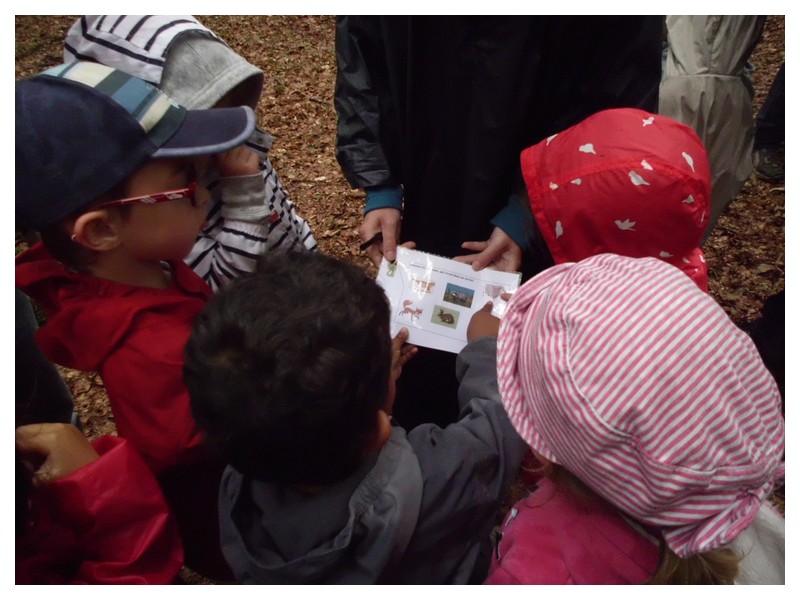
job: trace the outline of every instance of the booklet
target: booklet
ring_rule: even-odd
[[[391,332],[393,337],[403,326],[409,330],[408,342],[417,345],[457,353],[467,344],[466,330],[472,315],[483,307],[490,299],[493,303],[492,315],[501,318],[508,303],[501,298],[502,293],[515,291],[519,286],[522,274],[504,272],[488,269],[474,271],[471,266],[449,259],[419,251],[398,247],[396,261],[390,263],[383,258],[376,280],[384,289],[391,305]]]

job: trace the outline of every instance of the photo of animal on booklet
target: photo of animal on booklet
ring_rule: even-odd
[[[521,273],[509,273],[486,269],[474,271],[471,266],[449,259],[419,251],[398,247],[397,258],[392,264],[383,259],[376,280],[383,287],[391,304],[391,332],[393,336],[404,326],[409,330],[409,343],[421,346],[457,353],[467,344],[466,331],[473,313],[479,310],[489,301],[493,302],[492,314],[500,318],[503,314],[507,303],[500,294],[514,292],[520,285]]]

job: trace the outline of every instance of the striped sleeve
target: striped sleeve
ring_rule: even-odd
[[[262,164],[262,176],[264,180],[263,194],[256,201],[266,205],[265,217],[255,220],[226,217],[223,211],[225,194],[221,192],[219,185],[213,186],[214,201],[206,225],[185,262],[215,291],[231,279],[254,271],[258,258],[266,252],[278,250],[296,250],[317,251],[317,245],[308,223],[298,215],[269,160],[265,158]]]

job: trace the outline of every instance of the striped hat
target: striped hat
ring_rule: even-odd
[[[577,263],[559,264],[528,281],[512,296],[501,324],[498,342],[498,380],[503,403],[518,433],[537,453],[569,470],[611,504],[644,524],[659,527],[670,548],[681,557],[715,549],[735,539],[755,518],[760,505],[783,475],[784,427],[779,392],[748,336],[731,322],[720,307],[676,268],[660,260],[601,254]]]
[[[216,35],[191,15],[81,15],[67,32],[64,47],[64,62],[85,61],[99,62],[126,72],[158,86],[161,82],[168,53],[175,42],[185,34],[198,35],[221,41]]]
[[[536,224],[556,264],[579,261],[593,255],[607,252],[634,257],[657,257],[681,269],[707,292],[707,266],[700,246],[710,213],[711,179],[707,153],[696,133],[688,126],[666,117],[631,108],[619,108],[598,112],[578,124],[523,151],[520,157],[522,171]]]
[[[58,66],[34,77],[17,82],[15,87],[16,189],[16,214],[19,225],[42,229],[89,205],[152,159],[208,155],[225,151],[244,143],[255,129],[255,115],[249,107],[192,111],[180,107],[152,85],[122,72],[96,63],[76,62]]]
[[[236,100],[255,109],[261,94],[264,79],[263,72],[235,52],[220,38],[191,15],[81,15],[68,31],[64,44],[64,63],[79,60],[98,62],[126,72],[154,84],[183,106],[190,109],[209,108],[217,104],[228,92],[238,87],[241,93]]]

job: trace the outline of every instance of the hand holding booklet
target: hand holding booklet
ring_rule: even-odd
[[[466,332],[472,315],[483,307],[488,300],[493,302],[492,314],[499,318],[504,314],[507,302],[500,297],[502,293],[515,291],[520,285],[521,273],[509,273],[487,269],[475,272],[470,265],[416,250],[398,247],[396,260],[391,263],[384,259],[380,266],[376,281],[383,287],[391,305],[391,332],[393,336],[404,326],[409,330],[409,343],[421,346],[457,353],[467,344]]]

